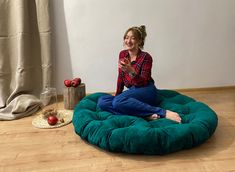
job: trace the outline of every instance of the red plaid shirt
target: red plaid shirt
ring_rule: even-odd
[[[154,81],[151,76],[152,62],[153,61],[151,55],[146,52],[139,50],[139,52],[135,61],[131,62],[131,66],[135,69],[136,73],[136,74],[133,78],[126,72],[122,71],[119,67],[118,72],[117,87],[115,96],[116,95],[119,95],[123,90],[125,85],[128,88],[132,87],[130,86],[135,86],[139,87],[148,85],[149,82],[154,82]],[[119,60],[123,60],[125,57],[129,58],[129,54],[127,50],[124,50],[120,52],[119,56]]]

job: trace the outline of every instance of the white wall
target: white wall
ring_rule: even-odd
[[[151,54],[154,60],[153,67],[153,76],[158,87],[170,89],[227,86],[235,85],[235,0],[229,0],[138,0],[52,0],[52,6],[54,55],[56,59],[56,84],[60,94],[63,88],[63,80],[67,78],[81,77],[86,86],[88,93],[97,92],[114,92],[116,87],[117,67],[118,54],[122,47],[122,41],[123,35],[128,27],[145,24],[148,35],[146,41],[145,50]]]

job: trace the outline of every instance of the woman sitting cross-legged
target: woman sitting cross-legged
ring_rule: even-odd
[[[158,106],[160,102],[157,89],[154,82],[153,78],[151,76],[152,62],[152,58],[150,54],[141,50],[143,48],[146,35],[145,25],[138,27],[132,27],[127,30],[124,35],[124,42],[125,50],[122,50],[119,55],[117,87],[115,96],[110,95],[106,95],[99,98],[98,102],[98,106],[104,111],[108,111],[116,115],[123,115],[123,114],[135,116],[142,117],[148,120],[154,120],[160,118],[167,118],[174,121],[181,123],[181,117],[176,113],[172,111],[163,109]],[[125,85],[128,89],[125,91],[123,91]]]

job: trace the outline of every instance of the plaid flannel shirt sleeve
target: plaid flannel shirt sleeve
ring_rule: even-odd
[[[122,77],[122,70],[121,69],[117,70],[119,71],[118,74],[117,83],[117,87],[116,91],[115,96],[121,94],[124,88],[124,83]]]
[[[124,85],[123,76],[124,78],[122,70],[119,68],[118,69],[118,74],[117,83],[115,96],[121,94],[124,89]],[[122,50],[119,54],[119,60],[125,56],[124,50],[123,52]]]

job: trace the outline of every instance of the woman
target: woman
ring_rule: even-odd
[[[151,55],[146,52],[142,51],[144,45],[145,37],[147,36],[145,26],[138,27],[132,27],[127,30],[124,35],[124,44],[125,50],[122,50],[119,55],[117,87],[115,96],[109,95],[103,96],[98,100],[98,105],[102,110],[111,112],[116,115],[129,115],[143,117],[149,120],[154,120],[160,118],[167,118],[175,121],[181,123],[181,118],[177,113],[157,107],[159,100],[157,90],[154,84],[154,80],[151,76],[152,63],[152,59]],[[125,85],[128,89],[125,91],[123,91]]]

